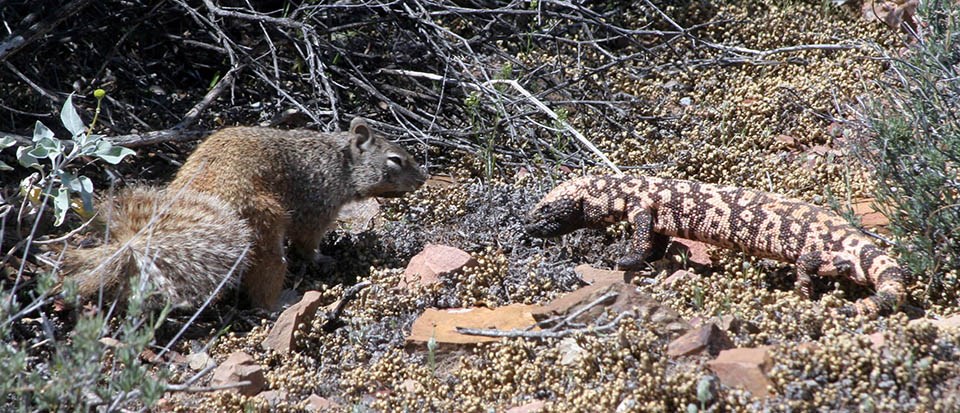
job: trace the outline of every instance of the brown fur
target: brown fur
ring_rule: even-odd
[[[252,241],[250,229],[226,204],[212,196],[189,191],[178,192],[137,187],[127,189],[101,206],[98,218],[111,236],[102,246],[85,249],[71,249],[66,252],[63,265],[63,274],[76,280],[79,296],[86,300],[98,298],[102,290],[104,300],[125,299],[130,291],[129,280],[139,275],[142,282],[152,283],[159,294],[149,297],[146,302],[148,308],[162,307],[167,299],[176,307],[199,307],[222,282],[228,288],[236,285],[240,273],[248,266],[244,253]]]
[[[264,308],[272,308],[281,292],[286,271],[284,240],[289,239],[293,248],[302,256],[316,257],[320,239],[333,223],[341,207],[349,202],[376,196],[398,196],[418,188],[427,179],[413,157],[401,147],[378,136],[361,117],[352,120],[350,132],[330,134],[301,130],[288,131],[251,127],[228,128],[215,133],[202,143],[186,161],[169,187],[174,190],[182,188],[215,196],[231,206],[252,229],[254,244],[250,268],[242,277],[242,288],[253,305]]]

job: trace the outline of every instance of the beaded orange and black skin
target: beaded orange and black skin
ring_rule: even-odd
[[[838,310],[845,315],[862,315],[872,318],[892,312],[904,302],[907,273],[864,234],[835,213],[818,206],[776,194],[744,188],[641,176],[587,176],[562,183],[543,198],[530,212],[525,229],[529,235],[542,238],[562,235],[580,228],[600,228],[622,221],[630,221],[634,228],[633,252],[617,260],[617,267],[626,270],[637,269],[645,263],[662,257],[670,237],[690,239],[726,248],[740,250],[752,255],[797,264],[797,291],[806,298],[810,295],[811,275],[842,277],[875,289],[875,294]]]

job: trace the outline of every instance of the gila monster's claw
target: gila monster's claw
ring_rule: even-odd
[[[639,254],[630,254],[623,257],[617,261],[616,266],[616,270],[627,271],[633,271],[638,270],[644,267],[645,263],[644,257]]]
[[[795,283],[795,288],[798,294],[804,299],[808,299],[811,297],[812,289],[812,282],[811,277],[807,274],[798,271],[797,276]]]

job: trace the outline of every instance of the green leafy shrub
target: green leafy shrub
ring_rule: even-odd
[[[70,145],[56,138],[51,130],[41,122],[36,122],[32,139],[32,145],[17,147],[17,159],[22,166],[35,169],[40,173],[39,179],[28,179],[21,183],[21,191],[35,202],[40,195],[52,199],[57,226],[63,222],[70,203],[69,198],[71,193],[79,194],[83,202],[82,211],[92,211],[93,182],[87,177],[70,172],[70,164],[81,157],[92,157],[115,165],[125,157],[134,154],[132,150],[114,145],[100,135],[90,133],[82,121],[72,103],[72,95],[66,99],[61,111],[61,120],[64,126],[71,134]],[[0,150],[16,143],[10,137],[0,141]],[[97,114],[104,93],[94,93],[98,98]],[[44,160],[49,163],[49,170],[40,162]],[[10,169],[8,165],[0,164],[0,169]],[[96,117],[90,127],[96,122]]]
[[[872,143],[864,154],[875,167],[878,180],[877,197],[878,205],[891,222],[890,228],[896,240],[901,260],[925,287],[924,301],[928,304],[955,304],[958,297],[957,271],[960,266],[960,192],[960,72],[960,10],[949,1],[926,2],[921,13],[930,30],[903,57],[889,56],[890,65],[889,76],[882,81],[884,93],[871,101],[868,110],[868,125],[873,133]]]
[[[157,314],[145,312],[142,305],[149,292],[148,283],[133,282],[134,287],[121,317],[112,306],[94,314],[81,314],[66,339],[58,333],[58,316],[51,314],[52,290],[57,281],[54,271],[37,274],[33,283],[20,283],[26,277],[22,266],[11,289],[8,285],[0,294],[0,411],[117,411],[123,409],[148,407],[159,399],[167,388],[165,381],[168,374],[165,368],[152,368],[140,361],[140,354],[154,341],[154,334],[166,316],[166,310]],[[75,173],[74,162],[82,157],[96,159],[115,164],[134,152],[129,149],[113,145],[101,136],[89,133],[73,105],[71,96],[65,101],[61,114],[63,125],[72,134],[69,141],[57,139],[52,131],[40,122],[36,123],[31,144],[17,147],[17,161],[24,167],[36,169],[37,173],[21,182],[21,192],[43,211],[48,200],[52,200],[57,224],[62,223],[70,205],[70,194],[80,194],[84,210],[91,211],[93,186],[89,178]],[[0,150],[14,146],[17,142],[12,139],[1,139]],[[98,100],[98,111],[104,93],[94,93]],[[0,163],[0,169],[9,170],[12,166]],[[23,249],[30,251],[29,241]],[[28,241],[38,235],[32,233]],[[70,291],[69,283],[63,288]]]

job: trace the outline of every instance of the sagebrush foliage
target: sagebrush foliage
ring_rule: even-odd
[[[960,30],[960,10],[952,6],[952,1],[927,2],[921,14],[929,29],[902,57],[890,57],[890,72],[884,87],[886,94],[875,97],[870,104],[868,124],[874,134],[872,145],[864,152],[875,167],[878,181],[876,196],[880,208],[891,221],[890,228],[897,241],[897,248],[903,262],[926,288],[923,300],[930,304],[955,303],[958,297],[957,271],[960,267],[960,178],[960,59]]]
[[[67,337],[62,337],[52,305],[57,278],[54,270],[30,275],[21,267],[10,286],[4,284],[0,296],[0,411],[112,411],[155,404],[166,389],[167,370],[162,367],[150,371],[150,366],[141,361],[140,355],[154,340],[155,333],[166,316],[167,310],[156,313],[144,311],[144,298],[153,293],[148,283],[133,279],[133,290],[123,312],[107,303],[95,314],[79,311],[76,323]],[[30,145],[16,145],[18,162],[22,167],[36,169],[35,177],[22,181],[20,194],[35,207],[29,215],[39,222],[52,204],[57,226],[72,209],[79,212],[92,207],[93,185],[90,179],[75,172],[78,162],[91,159],[116,164],[134,151],[112,144],[102,136],[90,133],[92,127],[85,125],[73,105],[71,96],[66,99],[61,111],[61,122],[72,137],[68,140],[56,139],[54,132],[38,121]],[[75,309],[81,304],[70,300],[75,289],[71,282],[64,282],[64,296]],[[8,208],[0,217],[0,240],[2,240],[5,220],[13,215]],[[0,149],[16,146],[12,138],[0,139]],[[71,208],[70,194],[79,194],[83,200]],[[39,235],[34,225],[29,240]],[[94,95],[100,102],[105,94],[99,91]],[[0,170],[13,168],[0,162]],[[27,204],[18,200],[10,204]],[[31,254],[28,242],[25,248]]]

